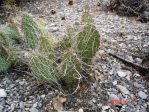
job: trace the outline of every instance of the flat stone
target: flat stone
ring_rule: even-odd
[[[102,108],[102,112],[106,112],[109,108],[110,110],[110,106],[103,106]]]
[[[0,89],[0,97],[7,97],[7,94],[4,89]]]
[[[121,71],[117,71],[118,76],[123,77],[125,77],[126,76],[126,72]]]
[[[110,102],[112,100],[119,100],[118,96],[114,94],[110,94],[109,97]]]
[[[143,60],[140,58],[135,58],[134,61],[139,64],[141,64]]]
[[[54,27],[50,29],[51,32],[55,32],[60,30],[59,29],[58,27]]]
[[[117,81],[113,81],[112,83],[114,86],[117,85]]]
[[[138,94],[139,97],[143,99],[145,99],[149,96],[147,94],[142,91],[139,91]]]
[[[140,84],[136,82],[134,82],[134,86],[138,88],[142,88],[143,86]]]
[[[82,108],[77,111],[79,112],[84,112]]]
[[[124,94],[130,94],[129,90],[124,86],[120,85],[117,85],[118,90],[119,90]]]
[[[40,112],[35,108],[31,108],[30,111],[31,112]]]

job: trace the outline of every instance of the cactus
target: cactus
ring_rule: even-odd
[[[87,23],[92,23],[93,21],[92,17],[89,12],[85,11],[82,16],[82,22]]]
[[[47,53],[52,52],[50,51],[54,49],[53,48],[57,45],[58,41],[50,36],[48,34],[47,29],[46,31],[45,26],[41,19],[40,20],[39,18],[35,21],[38,27],[41,32],[41,37],[39,39],[39,45],[41,52]]]
[[[71,47],[72,43],[70,38],[68,37],[63,37],[61,41],[59,43],[60,50],[62,51],[66,50]]]
[[[1,57],[0,58],[0,72],[6,72],[9,68],[11,65],[12,64],[8,63],[10,62],[5,59]]]
[[[76,54],[71,51],[70,51],[66,53],[65,53],[62,60],[63,60],[60,65],[61,69],[60,72],[64,74],[61,75],[63,76],[62,79],[66,84],[71,84],[76,83],[80,75],[81,71],[81,65],[78,58],[77,58]]]
[[[25,37],[27,42],[29,46],[29,47],[33,48],[37,48],[38,44],[38,38],[39,38],[41,34],[39,29],[37,25],[29,15],[24,15],[22,20],[22,24]]]
[[[4,26],[0,28],[0,35],[1,33],[0,38],[0,45],[1,43],[0,50],[0,57],[3,57],[4,59],[1,59],[2,63],[3,63],[4,67],[5,70],[3,71],[7,70],[11,64],[15,64],[13,63],[17,61],[16,58],[17,58],[16,53],[16,49],[13,47],[14,39],[18,38],[19,34],[17,28],[14,26]],[[5,57],[7,60],[7,61],[5,60],[4,62]],[[5,62],[7,63],[4,63]]]
[[[84,30],[78,34],[77,41],[78,45],[77,46],[78,55],[79,54],[82,60],[88,64],[91,64],[91,60],[94,55],[95,57],[95,54],[97,51],[99,47],[100,43],[100,36],[98,32],[95,27],[96,26],[90,25],[86,25],[84,28]]]
[[[43,81],[47,83],[56,84],[58,84],[58,76],[56,70],[54,66],[54,61],[49,59],[48,58],[48,57],[41,55],[43,56],[39,56],[34,54],[32,57],[31,62],[31,68],[32,74],[34,74],[38,78]]]
[[[9,47],[7,46],[12,46],[12,39],[16,39],[19,35],[17,28],[14,26],[2,26],[0,29],[0,44]]]

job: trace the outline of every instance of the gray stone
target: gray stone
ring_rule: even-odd
[[[118,90],[119,90],[124,94],[128,94],[129,96],[130,93],[128,89],[124,86],[120,85],[117,85]]]
[[[33,106],[35,109],[38,105],[38,102],[37,102],[33,104]]]
[[[143,14],[146,18],[149,18],[149,11],[144,11]]]
[[[117,85],[117,81],[113,81],[113,84],[114,86]]]
[[[35,108],[31,108],[30,111],[31,112],[40,112]]]
[[[134,82],[134,86],[138,88],[142,88],[143,86],[137,82]]]
[[[119,100],[118,96],[114,94],[110,94],[109,97],[110,102],[112,100]]]
[[[138,94],[139,97],[143,99],[145,99],[149,96],[147,94],[142,91],[139,91]]]
[[[7,97],[7,94],[4,89],[0,89],[0,98],[3,97]]]
[[[140,58],[135,58],[134,61],[139,64],[141,64],[143,60]]]

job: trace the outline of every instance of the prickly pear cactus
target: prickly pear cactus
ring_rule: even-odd
[[[6,59],[0,57],[0,72],[6,72],[9,68],[11,65]]]
[[[30,64],[32,73],[34,75],[41,80],[47,83],[56,84],[58,83],[58,76],[55,68],[54,67],[54,62],[51,60],[47,58],[49,57],[39,56],[34,56],[33,54],[31,61],[31,66]]]
[[[82,16],[82,22],[87,23],[92,23],[93,21],[92,17],[89,12],[85,11]]]
[[[100,43],[100,36],[98,32],[95,27],[96,26],[90,25],[86,25],[84,28],[84,30],[78,34],[77,40],[78,46],[77,44],[77,49],[78,53],[83,61],[87,63],[87,64],[91,64],[91,59],[92,61],[93,56],[95,56],[95,54],[98,50]]]
[[[82,64],[80,64],[78,59],[76,55],[77,54],[75,54],[71,51],[70,51],[65,54],[64,55],[62,60],[63,60],[61,63],[60,68],[61,66],[61,73],[63,73],[62,76],[63,76],[62,79],[66,84],[71,84],[76,83],[78,79],[80,76],[81,70],[82,72],[81,65]]]
[[[29,47],[34,48],[36,48],[38,45],[38,38],[39,38],[41,34],[40,35],[40,31],[37,25],[29,15],[24,15],[22,21],[22,23],[24,34],[26,38],[27,44],[28,42]]]

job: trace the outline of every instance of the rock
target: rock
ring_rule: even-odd
[[[21,101],[19,105],[20,107],[20,109],[24,109],[24,103]]]
[[[131,80],[130,75],[127,75],[126,78],[129,82]]]
[[[141,64],[143,60],[140,58],[135,58],[134,61],[139,64]]]
[[[145,99],[149,96],[147,94],[142,91],[139,91],[138,94],[139,97],[143,99]]]
[[[143,15],[147,18],[149,18],[149,11],[143,11]]]
[[[130,93],[128,89],[124,86],[120,85],[117,85],[118,90],[119,90],[124,94],[128,94],[129,96]]]
[[[98,51],[99,57],[100,59],[104,60],[106,57],[105,51],[104,50],[100,50]]]
[[[121,71],[117,71],[118,76],[123,77],[125,77],[126,76],[126,72]]]
[[[40,98],[44,98],[43,99],[47,96],[44,94],[40,96],[42,97]]]
[[[138,88],[142,88],[143,86],[137,82],[134,82],[134,86]]]
[[[103,105],[102,110],[101,112],[107,112],[108,109],[109,111],[110,107],[111,106],[104,106]]]
[[[25,84],[24,79],[23,81],[19,81],[19,83],[21,86]]]
[[[34,105],[32,104],[26,103],[25,106],[25,108],[30,108]]]
[[[118,96],[114,94],[110,94],[109,97],[110,102],[112,100],[119,100]]]
[[[40,112],[35,108],[31,108],[30,111],[31,112]]]
[[[127,56],[127,58],[130,62],[134,62],[133,57],[131,56]]]
[[[51,33],[52,32],[56,32],[59,31],[59,28],[57,27],[54,27],[50,28]]]
[[[63,109],[63,103],[66,102],[66,98],[58,96],[54,98],[53,99],[53,105],[54,109],[58,111],[62,111]]]
[[[0,97],[7,97],[7,94],[4,89],[0,89]]]
[[[113,81],[113,84],[114,86],[117,85],[117,81]]]
[[[38,106],[38,102],[34,103],[32,107],[36,108]]]
[[[78,12],[82,12],[83,10],[82,6],[79,6],[77,9]]]
[[[84,112],[82,108],[77,111],[79,112]]]

